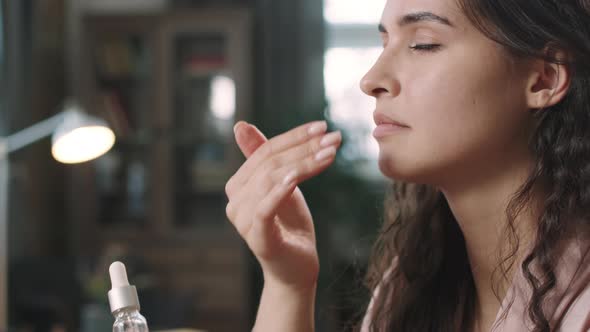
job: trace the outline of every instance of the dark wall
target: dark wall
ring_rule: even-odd
[[[255,58],[256,87],[255,102],[255,119],[268,134],[277,134],[298,123],[322,118],[322,114],[325,104],[323,81],[323,55],[324,51],[323,6],[322,1],[314,0],[285,1],[269,0],[257,0],[256,5]]]
[[[64,0],[33,1],[23,0],[21,1],[4,1],[5,14],[5,44],[6,48],[5,105],[3,112],[3,135],[14,133],[55,113],[65,95],[63,45],[63,18]],[[62,245],[63,228],[54,220],[63,220],[63,169],[51,159],[49,141],[44,140],[14,153],[10,157],[11,162],[9,238],[10,256],[44,255],[63,254],[65,249]]]

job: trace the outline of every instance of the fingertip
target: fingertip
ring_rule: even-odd
[[[234,133],[236,142],[238,146],[246,158],[249,158],[261,145],[265,143],[266,139],[264,135],[253,125],[244,121],[239,121],[234,127],[235,133]]]
[[[323,120],[319,121],[315,121],[309,124],[307,129],[308,133],[308,134],[313,136],[318,134],[325,133],[327,129],[327,121]]]
[[[253,129],[258,135],[260,137],[265,140],[267,140],[266,136],[254,125],[251,125]]]
[[[242,120],[239,121],[235,124],[233,128],[234,134],[236,134],[240,127],[244,125],[248,125],[246,124],[248,123]]]

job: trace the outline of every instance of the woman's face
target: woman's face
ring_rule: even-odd
[[[516,158],[528,158],[525,130],[532,124],[531,114],[527,110],[525,96],[526,76],[522,66],[508,56],[499,45],[488,39],[470,24],[453,0],[388,0],[382,16],[380,28],[384,47],[380,57],[361,81],[361,87],[365,93],[376,98],[375,118],[378,123],[396,121],[408,127],[402,128],[389,125],[378,125],[374,134],[380,146],[379,166],[382,172],[389,177],[406,181],[444,186],[448,182],[467,176],[477,176],[514,162]]]

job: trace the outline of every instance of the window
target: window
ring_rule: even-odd
[[[359,86],[360,79],[372,65],[380,54],[382,47],[377,28],[382,10],[385,4],[385,0],[324,0],[324,17],[326,24],[326,43],[324,75],[328,105],[328,115],[335,124],[347,133],[351,138],[342,151],[343,156],[359,167],[359,171],[370,176],[378,173],[375,161],[378,154],[378,144],[372,136],[372,130],[374,126],[372,115],[375,103],[373,98],[362,93]]]

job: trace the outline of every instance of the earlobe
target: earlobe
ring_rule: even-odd
[[[543,59],[539,59],[535,61],[527,86],[527,106],[531,109],[540,109],[549,107],[558,104],[565,96],[569,88],[570,80],[570,73],[566,64],[555,63],[547,61]]]

